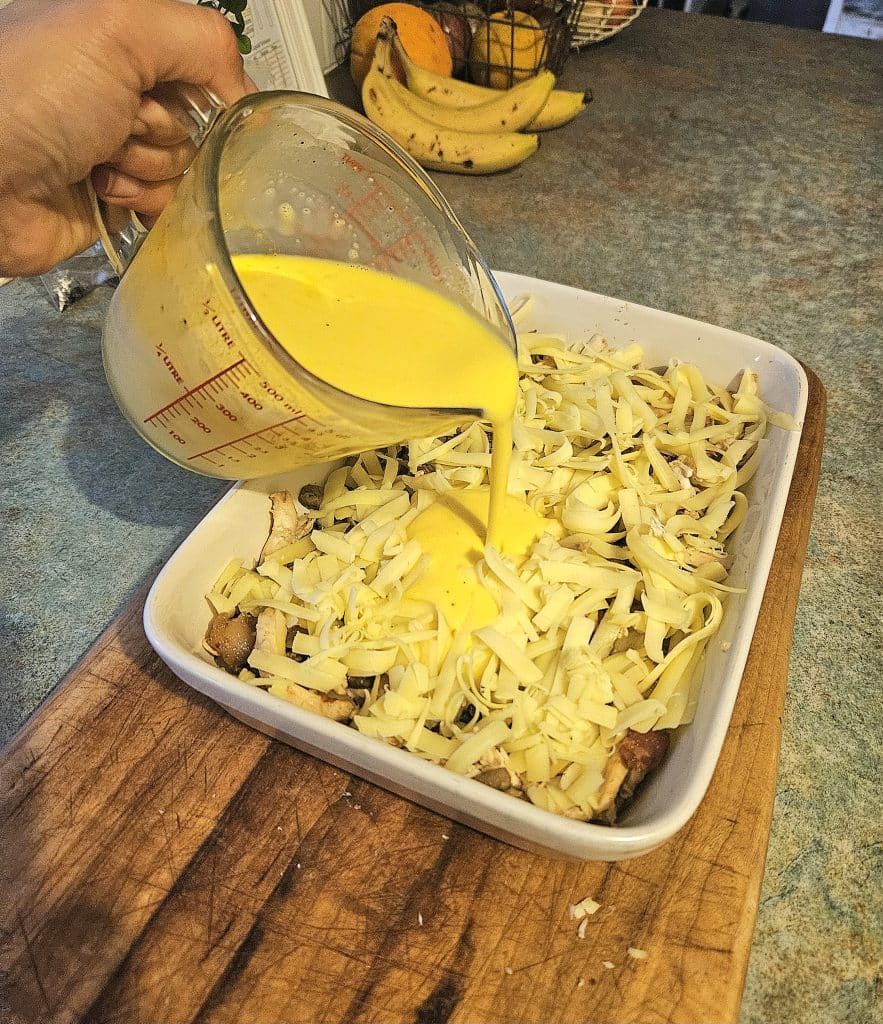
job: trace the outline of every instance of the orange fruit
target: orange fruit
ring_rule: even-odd
[[[427,12],[411,4],[398,2],[383,4],[371,9],[359,19],[354,27],[351,43],[350,69],[355,84],[360,88],[370,69],[378,31],[383,17],[390,17],[396,24],[399,37],[406,52],[418,66],[442,75],[451,76],[453,68],[451,52],[445,35],[439,23]],[[392,70],[396,78],[404,84],[406,76],[396,63]]]

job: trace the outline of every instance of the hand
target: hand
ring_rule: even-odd
[[[172,0],[15,0],[0,17],[0,276],[24,276],[43,272],[92,244],[97,237],[83,183],[90,174],[98,194],[111,204],[131,208],[150,222],[164,207],[193,157],[193,147],[179,122],[146,93],[161,82],[181,81],[207,87],[228,105],[256,89],[245,74],[234,33],[224,17],[213,10]]]

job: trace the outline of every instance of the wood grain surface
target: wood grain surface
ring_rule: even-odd
[[[129,605],[4,752],[0,768],[0,1017],[3,1024],[338,1024],[603,1024],[723,1024],[737,1019],[755,918],[773,803],[790,640],[819,469],[825,417],[825,391],[811,373],[810,407],[777,552],[735,712],[711,788],[694,818],[671,842],[649,855],[617,865],[559,862],[508,847],[251,731],[178,681],[151,652],[141,629],[143,594]],[[566,907],[587,895],[602,904],[580,940]],[[629,957],[629,946],[648,951],[645,961]]]

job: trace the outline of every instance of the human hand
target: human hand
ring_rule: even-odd
[[[161,212],[195,153],[182,125],[146,93],[162,82],[181,81],[206,87],[228,105],[256,88],[245,74],[234,33],[224,17],[213,10],[172,0],[16,0],[0,13],[0,235],[0,276],[22,276],[41,273],[92,244],[97,236],[84,184],[90,173],[97,193],[108,203],[134,210],[149,222]]]

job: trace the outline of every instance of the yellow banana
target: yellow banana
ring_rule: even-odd
[[[513,132],[478,133],[456,130],[434,123],[416,113],[402,102],[400,92],[392,87],[397,84],[384,74],[384,53],[378,44],[370,71],[362,86],[362,98],[365,112],[371,121],[384,130],[424,167],[432,170],[476,174],[492,173],[516,166],[537,150],[539,140],[536,135]]]
[[[523,129],[538,116],[547,104],[555,82],[555,77],[550,71],[544,71],[506,91],[488,90],[489,96],[486,100],[470,107],[444,106],[411,92],[394,79],[390,79],[390,87],[403,105],[425,119],[452,130],[484,133],[489,132],[515,132]],[[390,41],[381,37],[377,42],[375,52],[382,70],[388,68],[391,57]]]
[[[528,131],[542,131],[556,128],[568,123],[585,110],[591,98],[591,93],[556,89],[551,92],[546,103],[535,117],[525,126]]]
[[[464,110],[498,100],[531,81],[523,82],[509,90],[502,91],[439,75],[420,67],[409,58],[397,35],[393,35],[391,42],[396,56],[401,64],[405,74],[409,91],[415,96],[445,108]],[[590,97],[589,93],[553,89],[545,105],[525,126],[529,131],[540,131],[558,127],[569,122],[585,109]]]
[[[402,103],[415,113],[442,126],[455,130],[475,132],[515,132],[523,129],[538,116],[547,103],[554,81],[554,76],[549,72],[545,72],[485,102],[468,108],[447,107],[426,100],[411,92],[394,79],[390,79],[390,85],[399,95]]]

